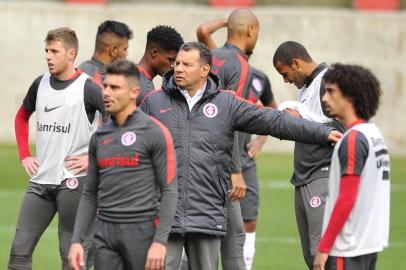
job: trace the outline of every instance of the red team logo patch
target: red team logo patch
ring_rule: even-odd
[[[203,112],[206,117],[211,118],[215,117],[217,115],[218,111],[218,109],[216,105],[212,103],[210,103],[206,104],[203,108]]]
[[[316,208],[316,207],[320,206],[321,202],[321,201],[320,197],[314,196],[316,197],[312,197],[310,201],[310,205],[312,208]]]
[[[136,140],[136,134],[134,132],[129,131],[125,133],[124,133],[121,138],[121,142],[124,146],[128,146],[133,144]]]
[[[73,189],[72,190],[77,188],[78,186],[78,180],[75,178],[69,178],[71,179],[67,179],[66,181],[66,185],[69,189]]]

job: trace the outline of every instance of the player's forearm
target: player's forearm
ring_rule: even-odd
[[[236,132],[234,132],[234,139],[232,153],[231,172],[233,174],[238,174],[242,172],[242,168],[240,155],[239,144],[238,133]]]
[[[356,176],[352,175],[350,176],[346,175],[341,178],[340,189],[340,193],[331,216],[326,230],[324,233],[319,246],[319,251],[323,253],[329,253],[333,245],[338,234],[339,234],[348,218],[355,204],[359,186],[360,180],[360,176]]]
[[[270,135],[282,139],[314,144],[328,145],[329,134],[333,131],[333,128],[317,123],[312,122],[292,116],[285,112],[269,108],[259,108],[255,105],[234,98],[235,104],[232,104],[232,108],[235,109],[235,114],[234,118],[236,130],[248,133],[262,135]]]
[[[207,22],[200,25],[197,29],[197,35],[198,41],[199,41],[205,44],[209,49],[213,49],[217,47],[211,35],[216,31],[221,28],[227,26],[227,18],[223,18],[225,19],[221,19]]]
[[[29,135],[29,119],[32,113],[28,111],[22,106],[21,106],[16,115],[15,120],[15,131],[16,139],[18,147],[20,159],[21,160],[31,156],[31,154],[29,150],[29,145],[28,141]]]
[[[86,235],[88,229],[95,219],[97,208],[97,200],[96,196],[83,193],[81,199],[76,217],[73,236],[72,237],[72,243],[80,243],[82,244],[85,239]]]
[[[177,202],[178,199],[177,184],[176,180],[169,185],[164,189],[161,189],[161,195],[162,193],[159,212],[158,219],[159,223],[154,237],[154,241],[162,244],[166,245],[169,234],[172,226],[174,222],[174,218],[176,210]]]
[[[267,140],[268,136],[263,135],[259,135],[256,139],[257,140],[261,143],[261,145],[265,144]]]

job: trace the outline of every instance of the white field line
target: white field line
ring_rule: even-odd
[[[283,190],[292,189],[294,188],[292,184],[291,185],[290,180],[274,180],[264,179],[266,180],[261,180],[259,181],[259,185],[260,189],[268,189]],[[406,192],[406,182],[405,184],[401,183],[403,184],[391,184],[391,192]]]

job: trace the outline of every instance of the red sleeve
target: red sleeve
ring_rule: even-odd
[[[248,66],[247,62],[240,54],[236,54],[241,65],[241,71],[240,78],[236,92],[238,97],[242,97],[243,95],[244,94],[248,95],[248,93],[243,93],[244,89],[245,86],[248,73]]]
[[[354,175],[345,175],[341,177],[341,178],[339,195],[335,205],[326,230],[322,237],[319,247],[319,251],[323,253],[329,253],[334,243],[337,236],[342,229],[349,215],[352,210],[357,198],[359,183],[360,185],[360,176]]]
[[[16,139],[19,151],[20,160],[22,160],[26,158],[26,157],[30,157],[31,155],[29,148],[28,140],[29,134],[29,119],[32,113],[32,112],[27,111],[23,106],[21,106],[16,115],[15,120],[15,129]]]
[[[175,178],[176,176],[176,155],[175,153],[173,140],[170,132],[164,124],[163,124],[157,119],[151,116],[150,117],[150,118],[153,122],[157,124],[163,133],[165,141],[166,149],[166,182],[170,185]]]

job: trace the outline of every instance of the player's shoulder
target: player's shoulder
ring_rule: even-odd
[[[145,102],[155,100],[162,100],[162,99],[167,97],[167,95],[163,89],[161,88],[159,89],[158,89],[148,92],[145,96],[142,103],[145,101]]]
[[[145,118],[146,116],[148,118],[149,128],[149,134],[161,137],[162,136],[168,136],[169,133],[170,135],[169,129],[159,120],[153,116],[145,114]]]
[[[262,80],[268,79],[269,81],[267,74],[262,71],[258,69],[253,67],[252,69],[253,73],[254,78],[255,77],[258,77],[260,79],[264,79]]]
[[[108,121],[102,123],[102,125],[93,133],[97,136],[105,134],[113,131],[114,129],[115,124],[114,124],[113,120],[109,119]]]
[[[30,89],[31,88],[38,88],[45,74],[42,74],[38,76],[32,81]]]
[[[97,71],[99,71],[100,73],[99,67],[91,60],[87,60],[78,66],[79,71],[80,70],[89,76],[94,77]]]
[[[91,77],[86,74],[83,75],[87,76],[85,83],[85,84],[84,88],[86,93],[86,91],[89,92],[89,91],[92,92],[101,93],[102,89],[102,86],[98,83]]]
[[[80,70],[92,68],[95,68],[95,66],[92,60],[89,59],[89,60],[82,62],[78,67]]]
[[[232,100],[245,100],[242,98],[238,97],[235,91],[233,90],[222,89],[221,91],[220,89],[217,95],[216,94],[214,98],[222,107],[226,106],[230,106],[228,105],[234,101]]]
[[[230,58],[234,59],[235,57],[235,52],[223,46],[223,47],[216,48],[212,50],[212,52],[213,56],[222,59],[230,59]]]
[[[351,128],[345,133],[342,139],[341,146],[340,144],[340,149],[345,149],[351,146],[362,146],[364,147],[368,145],[368,140],[365,134],[361,131],[355,128]]]

